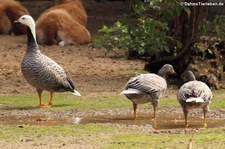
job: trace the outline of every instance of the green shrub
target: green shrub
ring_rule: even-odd
[[[168,34],[169,30],[168,25],[168,21],[171,16],[181,12],[181,7],[177,1],[165,1],[168,7],[162,7],[158,6],[158,3],[162,3],[161,0],[154,0],[148,3],[143,2],[139,0],[134,0],[132,4],[132,14],[130,15],[132,19],[136,18],[136,21],[124,23],[117,21],[114,25],[110,27],[104,26],[99,30],[100,35],[96,38],[94,40],[92,44],[95,48],[105,48],[109,50],[109,51],[116,47],[119,48],[128,50],[128,57],[133,57],[133,56],[137,57],[146,56],[151,57],[159,52],[164,51],[169,52],[170,50],[167,44],[167,39],[169,38]],[[149,16],[149,11],[154,11],[156,10],[161,17],[154,18],[153,16]],[[178,47],[182,46],[180,42],[177,41]],[[174,7],[178,5],[180,7]],[[172,9],[176,8],[175,11]]]
[[[141,56],[146,54],[151,56],[155,54],[158,50],[169,51],[169,49],[165,40],[167,28],[167,24],[153,19],[140,17],[138,20],[139,21],[138,26],[138,27],[134,29],[130,29],[129,25],[127,24],[122,24],[122,23],[118,21],[111,27],[103,26],[99,31],[102,35],[101,40],[102,46],[110,50],[114,48],[115,47],[129,50],[129,54],[134,52]]]
[[[202,20],[199,26],[199,28],[202,32],[203,36],[204,34],[208,35],[208,33],[209,33],[214,36],[218,36],[219,38],[224,39],[225,37],[225,25],[224,27],[225,21],[225,15],[217,15],[213,21],[211,21],[211,22],[205,19]]]

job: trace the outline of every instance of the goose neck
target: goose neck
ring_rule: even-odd
[[[27,27],[27,28],[28,42],[27,40],[28,44],[28,49],[34,49],[38,46],[36,40],[35,27],[33,28]]]
[[[158,72],[158,75],[164,78],[165,80],[166,78],[166,72],[165,74],[164,70],[160,69]]]

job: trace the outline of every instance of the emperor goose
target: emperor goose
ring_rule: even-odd
[[[22,72],[25,78],[28,82],[29,83],[36,88],[38,93],[39,99],[39,106],[42,107],[51,107],[52,105],[53,97],[53,93],[56,92],[64,92],[68,91],[73,93],[74,95],[81,96],[79,92],[75,89],[75,86],[73,82],[67,75],[61,66],[56,63],[56,62],[40,52],[37,42],[36,43],[35,23],[32,17],[28,15],[24,15],[19,18],[16,22],[26,25],[28,33],[27,32],[28,38],[27,49],[21,65]],[[43,90],[49,91],[50,93],[50,100],[48,106],[45,106],[42,102],[42,94]]]
[[[208,110],[209,112],[209,108],[211,101],[212,97],[212,93],[209,87],[204,83],[200,81],[194,80],[195,81],[190,81],[182,85],[179,90],[177,94],[177,97],[178,101],[180,104],[182,106],[185,119],[185,126],[187,127],[188,125],[187,120],[189,109],[194,108],[201,108],[203,109],[204,119],[203,126],[205,127],[207,126],[206,121],[206,114]]]
[[[159,100],[162,94],[163,93],[164,93],[167,88],[167,84],[165,79],[167,74],[175,74],[175,72],[173,66],[169,64],[166,64],[159,70],[158,75],[156,74],[151,73],[147,74],[141,74],[135,77],[132,77],[128,82],[125,87],[125,90],[120,94],[123,94],[133,103],[134,117],[136,117],[136,111],[138,104],[144,104],[150,102],[151,102],[153,107],[154,113],[153,117],[155,120],[156,116],[156,109],[158,105]]]

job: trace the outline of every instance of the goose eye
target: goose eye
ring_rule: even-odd
[[[21,18],[24,20],[26,18]]]

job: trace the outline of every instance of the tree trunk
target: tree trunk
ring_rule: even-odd
[[[172,55],[156,59],[152,61],[148,61],[145,66],[145,69],[151,72],[156,72],[166,63],[172,64],[174,66],[175,70],[179,76],[180,76],[190,63],[191,61],[191,57],[193,50],[193,46],[196,41],[198,37],[198,26],[201,20],[205,17],[207,12],[205,9],[207,9],[206,7],[202,6],[203,7],[196,6],[192,6],[191,8],[190,6],[191,14],[189,18],[187,14],[187,13],[183,11],[179,16],[175,17],[174,22],[174,27],[171,29],[175,31],[173,37],[174,40],[179,40],[182,44],[183,49],[177,49],[177,55],[175,56]],[[198,2],[198,0],[191,0],[191,2]],[[207,2],[207,0],[205,0],[201,2]]]
[[[131,8],[131,4],[133,0],[125,0],[126,10],[128,12],[130,12]]]

